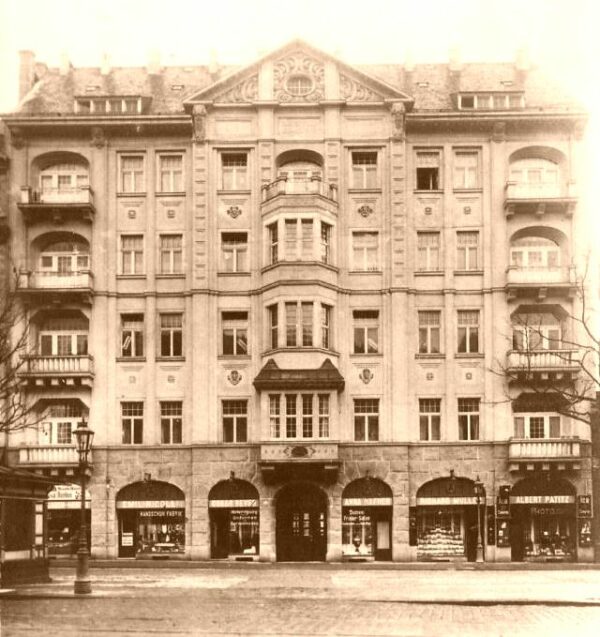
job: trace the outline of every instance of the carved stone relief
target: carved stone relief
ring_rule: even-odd
[[[394,103],[391,108],[392,124],[393,124],[392,137],[395,141],[403,141],[405,134],[405,108],[403,103]]]
[[[258,74],[254,74],[235,85],[231,88],[218,95],[214,99],[215,102],[224,103],[229,103],[250,102],[255,101],[258,97]]]
[[[206,134],[206,108],[202,105],[193,105],[193,141],[197,142],[201,142],[205,140]]]
[[[383,101],[383,97],[363,84],[343,74],[340,74],[340,90],[342,98],[351,102],[378,102]]]
[[[280,102],[316,102],[324,99],[324,65],[319,61],[301,52],[290,54],[274,63],[274,98]],[[288,81],[295,76],[300,76],[308,79],[311,83],[303,94],[291,92]]]

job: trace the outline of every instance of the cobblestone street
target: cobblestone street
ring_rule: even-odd
[[[18,597],[0,596],[1,636],[64,635],[281,635],[390,635],[531,636],[597,635],[600,625],[600,573],[596,571],[519,571],[501,572],[374,570],[359,571],[317,566],[297,568],[292,566],[275,568],[187,569],[94,569],[93,596],[79,600],[71,595],[73,574],[69,569],[53,569],[53,584],[18,589]]]

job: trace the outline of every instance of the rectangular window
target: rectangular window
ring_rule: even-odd
[[[184,190],[183,183],[183,155],[179,154],[161,154],[158,158],[158,180],[159,178],[158,188],[159,192],[181,192]]]
[[[160,274],[181,274],[183,270],[182,259],[182,245],[183,239],[182,235],[160,235],[159,239],[160,249]]]
[[[144,180],[144,155],[120,155],[120,192],[125,193],[136,193],[145,191]]]
[[[121,402],[122,434],[122,444],[142,444],[143,440],[143,413],[144,407],[143,402]]]
[[[440,345],[440,311],[418,311],[419,327],[419,353],[426,354],[437,354],[441,352]]]
[[[417,250],[418,254],[417,263],[417,267],[418,271],[440,271],[440,232],[417,232]]]
[[[286,438],[296,438],[297,434],[297,396],[294,394],[286,394],[285,399],[286,407],[285,411],[286,415],[286,430],[285,432]]]
[[[380,269],[378,257],[378,232],[364,231],[353,231],[352,237],[353,268],[357,271],[376,271]]]
[[[313,251],[314,240],[313,237],[313,219],[284,219],[284,246],[285,252],[284,256],[286,261],[309,260],[314,260]]]
[[[182,401],[166,401],[160,403],[161,421],[161,440],[162,444],[178,444],[182,442]]]
[[[223,232],[221,236],[222,246],[222,270],[226,272],[248,272],[249,268],[248,259],[248,236],[246,232]]]
[[[314,417],[313,410],[313,394],[302,394],[302,438],[313,438],[313,421]]]
[[[560,322],[553,314],[516,314],[513,320],[513,349],[520,351],[559,350],[562,348],[562,327]]]
[[[285,303],[286,329],[286,347],[293,347],[300,346],[305,347],[312,347],[313,343],[313,302],[307,302],[299,303],[294,302],[290,303]]]
[[[274,439],[282,437],[289,439],[301,438],[306,439],[329,438],[329,394],[306,394],[269,394],[270,436]],[[285,419],[285,429],[281,431],[281,407],[284,403]]]
[[[354,399],[354,419],[355,441],[377,441],[379,438],[379,399]]]
[[[378,353],[379,349],[379,310],[353,310],[354,330],[354,344],[353,353],[358,354],[371,354]]]
[[[480,314],[478,310],[459,310],[457,314],[458,334],[458,353],[479,353],[479,318]]]
[[[182,346],[183,328],[182,323],[183,315],[180,313],[170,313],[166,314],[160,314],[160,357],[180,357],[183,355]]]
[[[248,187],[247,172],[247,153],[223,153],[221,158],[222,162],[222,190],[246,190]]]
[[[439,441],[441,438],[441,399],[437,398],[424,398],[419,400],[419,414],[420,440],[425,441]]]
[[[453,185],[454,189],[474,189],[479,188],[479,155],[477,151],[459,150],[454,151],[454,160]]]
[[[515,435],[516,438],[530,438],[534,439],[553,438],[560,438],[561,434],[561,420],[560,415],[544,413],[533,413],[529,414],[515,415],[514,419]]]
[[[321,347],[324,349],[331,349],[331,317],[332,309],[329,305],[321,304]]]
[[[246,356],[248,353],[248,312],[233,312],[222,312],[222,354],[232,356]]]
[[[440,173],[441,155],[440,151],[420,151],[416,153],[416,189],[419,190],[429,191],[441,189],[441,177]]]
[[[377,188],[377,152],[371,151],[356,151],[352,153],[352,188],[357,189],[373,189]]]
[[[457,270],[466,271],[480,269],[479,254],[479,231],[457,231]]]
[[[320,256],[321,258],[321,262],[326,264],[330,263],[331,259],[331,244],[332,226],[324,222],[321,222],[321,227],[320,246],[321,252]]]
[[[329,438],[329,394],[318,394],[319,416],[319,432],[318,434],[320,438]]]
[[[121,317],[121,356],[129,358],[144,357],[144,314],[123,314]]]
[[[121,235],[121,273],[124,275],[136,275],[143,274],[144,269],[143,258],[143,235]]]
[[[270,258],[270,264],[276,264],[279,260],[279,253],[278,230],[278,225],[276,222],[271,224],[267,227],[269,234]]]
[[[313,302],[303,302],[301,305],[301,317],[302,323],[301,328],[302,334],[302,338],[301,342],[303,347],[311,347],[313,344]]]
[[[480,398],[458,398],[458,414],[459,440],[479,440],[479,424],[480,418],[479,414],[480,406]]]
[[[286,347],[295,347],[297,344],[298,318],[298,304],[294,302],[292,303],[285,303],[286,336]]]
[[[247,442],[248,427],[247,406],[247,400],[222,400],[222,407],[223,429],[223,442]]]
[[[270,432],[270,436],[273,440],[281,437],[281,402],[279,394],[270,394],[269,399]]]
[[[268,307],[267,310],[269,319],[270,343],[270,347],[275,350],[279,345],[278,320],[278,305],[276,304]]]

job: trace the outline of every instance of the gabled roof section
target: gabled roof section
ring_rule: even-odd
[[[333,62],[339,70],[340,92],[339,99],[349,102],[369,102],[400,101],[412,105],[413,100],[411,96],[379,78],[375,77],[345,63],[301,40],[297,39],[274,51],[253,63],[236,71],[191,95],[185,100],[184,105],[188,110],[194,104],[203,104],[252,103],[259,100],[258,76],[261,66],[267,63],[273,63],[273,100],[282,103],[310,102],[317,103],[326,99],[324,69],[326,62]],[[312,80],[311,92],[297,97],[285,89],[289,76],[304,75]]]

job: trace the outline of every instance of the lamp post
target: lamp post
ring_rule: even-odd
[[[79,468],[81,487],[81,517],[80,521],[76,576],[74,583],[74,594],[91,594],[91,582],[89,576],[89,550],[87,544],[87,532],[85,502],[86,473],[89,468],[89,454],[91,449],[94,432],[88,427],[84,417],[83,417],[74,433],[77,443],[77,450],[79,458]]]
[[[480,563],[484,562],[484,551],[482,542],[481,525],[481,516],[480,512],[481,508],[481,498],[485,496],[484,486],[478,475],[477,477],[474,486],[477,508],[477,537],[476,558],[476,562]]]

